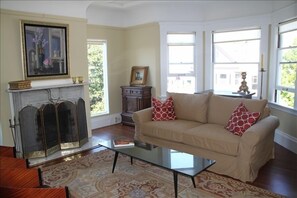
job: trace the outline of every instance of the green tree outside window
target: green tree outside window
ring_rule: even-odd
[[[104,92],[103,87],[104,89],[103,68],[103,46],[97,43],[96,44],[90,43],[87,45],[88,51],[88,56],[89,78],[89,84],[90,104],[91,114],[94,115],[105,111],[105,106],[103,98],[104,98]]]
[[[284,86],[291,87],[295,87],[296,76],[297,66],[296,61],[297,63],[297,48],[293,48],[293,49],[288,51],[285,53],[284,54],[282,58],[285,62],[294,62],[290,64],[282,64],[281,71],[281,85]],[[290,107],[294,107],[294,100],[295,94],[291,92],[285,91],[281,91],[281,99],[284,103]],[[295,39],[293,45],[293,46],[297,46],[297,39]]]

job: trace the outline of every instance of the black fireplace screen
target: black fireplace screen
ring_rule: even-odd
[[[41,107],[40,110],[41,117],[40,118],[41,127],[43,131],[44,136],[44,140],[46,151],[45,156],[46,154],[46,156],[55,152],[58,150],[60,150],[59,144],[59,134],[56,116],[56,109],[54,104],[46,104]]]
[[[40,125],[39,119],[40,115],[38,108],[31,106],[26,106],[21,110],[19,114],[20,122],[21,133],[22,143],[22,149],[25,157],[28,158],[32,158],[41,156],[45,156],[45,146],[43,140],[43,136]]]
[[[78,127],[79,139],[81,140],[81,144],[83,144],[87,142],[88,133],[86,120],[86,114],[80,112],[86,112],[85,109],[85,103],[83,99],[81,97],[77,102],[77,115]]]
[[[84,100],[80,98],[75,104],[69,101],[65,101],[55,104],[45,104],[38,108],[31,106],[26,106],[19,112],[21,135],[23,154],[24,158],[28,158],[45,157],[61,149],[65,149],[81,147],[85,143],[88,141],[88,134]]]

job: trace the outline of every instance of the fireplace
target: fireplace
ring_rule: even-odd
[[[14,136],[17,153],[19,157],[28,158],[46,157],[60,150],[80,147],[88,141],[88,130],[86,118],[85,103],[83,96],[83,84],[71,84],[49,87],[42,87],[25,90],[9,90],[10,95],[12,96],[11,100],[12,108],[13,108],[14,122],[12,125],[15,131]]]
[[[88,139],[86,117],[81,115],[85,115],[84,100],[80,98],[75,104],[69,101],[65,101],[54,104],[44,104],[39,108],[29,105],[23,108],[19,113],[19,119],[21,134],[22,148],[24,157],[26,158],[45,157],[57,151],[62,149],[77,148],[86,143]]]

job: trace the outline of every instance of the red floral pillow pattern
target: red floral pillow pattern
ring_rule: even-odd
[[[176,116],[174,110],[173,98],[171,97],[170,97],[163,102],[163,103],[159,100],[153,97],[152,98],[152,106],[153,104],[152,119],[154,121],[160,121],[175,120],[176,118]]]
[[[241,136],[242,136],[245,131],[254,124],[256,123],[260,116],[260,112],[249,112],[243,103],[239,103],[241,104],[235,109],[230,118],[225,128],[226,129],[236,135]]]

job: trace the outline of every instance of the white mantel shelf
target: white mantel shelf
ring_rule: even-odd
[[[62,84],[53,85],[43,86],[39,86],[33,87],[29,89],[17,89],[19,90],[13,89],[14,90],[10,89],[7,89],[8,94],[9,93],[24,92],[39,90],[50,89],[61,88],[74,87],[87,85],[89,83],[83,82],[85,83],[80,83],[72,84],[74,83]]]

